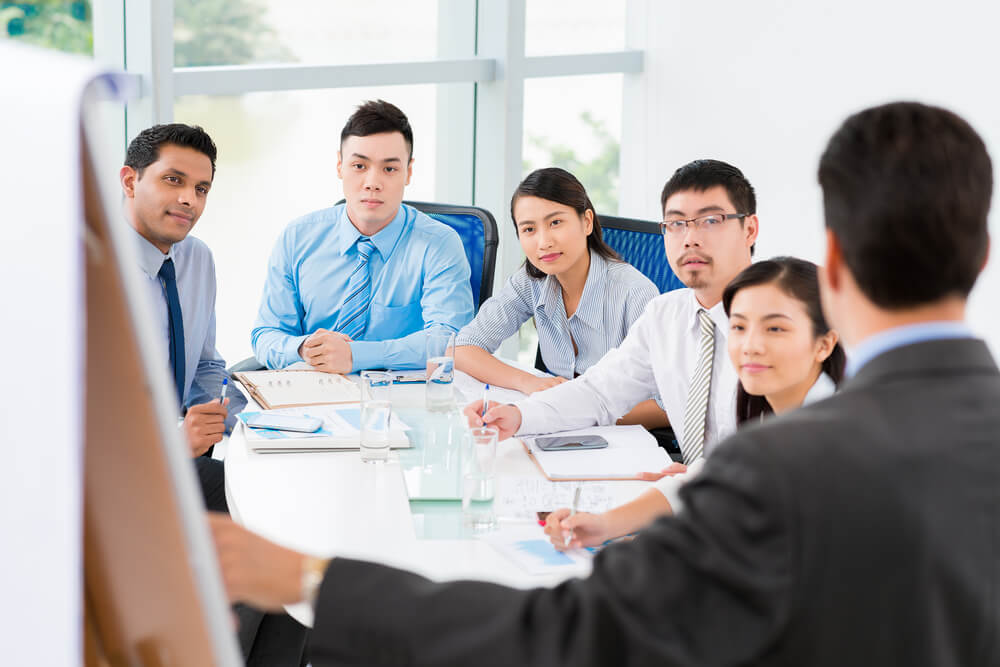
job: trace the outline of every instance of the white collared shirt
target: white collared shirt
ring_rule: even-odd
[[[679,495],[680,488],[700,473],[705,461],[704,457],[687,467],[686,472],[676,475],[661,478],[655,483],[655,487],[665,496],[675,514],[680,511],[683,505]],[[836,390],[836,385],[831,377],[822,371],[804,398],[802,406],[820,401],[834,394]]]
[[[683,424],[690,382],[698,362],[701,335],[696,312],[702,308],[691,289],[680,289],[661,295],[650,301],[642,315],[634,323],[619,347],[611,350],[599,361],[578,378],[536,394],[515,404],[521,412],[522,422],[518,434],[547,433],[613,423],[639,403],[658,392],[671,424]],[[711,451],[715,443],[736,429],[735,398],[738,378],[727,356],[728,320],[720,302],[708,311],[715,324],[715,345],[706,430],[706,453]]]

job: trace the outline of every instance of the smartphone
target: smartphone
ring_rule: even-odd
[[[606,439],[597,435],[582,435],[580,436],[565,436],[543,437],[536,438],[534,442],[542,451],[569,451],[606,448],[609,445]]]
[[[309,433],[313,433],[321,428],[322,420],[314,417],[268,413],[260,413],[247,419],[246,423],[249,427]]]

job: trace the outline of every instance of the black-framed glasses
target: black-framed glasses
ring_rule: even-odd
[[[708,231],[721,229],[727,220],[736,219],[741,220],[749,215],[744,213],[734,213],[730,214],[718,213],[712,213],[690,219],[665,220],[659,224],[662,235],[678,235],[684,233],[690,227],[695,229]]]

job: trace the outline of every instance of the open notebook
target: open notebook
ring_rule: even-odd
[[[234,374],[234,378],[241,382],[257,403],[266,409],[356,402],[360,400],[360,390],[357,384],[341,375],[311,370],[286,370],[242,371]]]
[[[576,451],[542,451],[534,443],[533,438],[525,437],[520,438],[529,455],[536,463],[546,478],[553,481],[637,479],[639,474],[645,472],[658,472],[670,465],[672,461],[665,451],[657,445],[655,438],[640,425],[597,427],[551,434],[555,436],[584,435],[593,434],[603,436],[609,443],[608,448]]]
[[[360,448],[361,426],[361,404],[351,404],[287,408],[267,411],[271,413],[318,417],[324,422],[321,428],[313,433],[303,433],[270,429],[252,428],[246,425],[246,420],[259,413],[247,411],[238,414],[248,447],[258,453],[278,453],[332,451],[356,449]],[[411,446],[406,432],[410,428],[393,413],[390,425],[389,440],[391,448],[407,448]]]

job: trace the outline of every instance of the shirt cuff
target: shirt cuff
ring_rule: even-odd
[[[520,411],[521,417],[521,423],[515,435],[536,434],[542,432],[542,427],[545,421],[545,414],[546,406],[535,400],[525,399],[512,404]]]
[[[288,336],[283,344],[281,364],[280,368],[286,367],[292,364],[303,360],[298,351],[301,345],[310,335],[303,335],[301,336]],[[263,364],[267,365],[266,360]]]
[[[349,343],[352,355],[352,372],[356,372],[373,368],[385,367],[384,341],[353,341]]]

